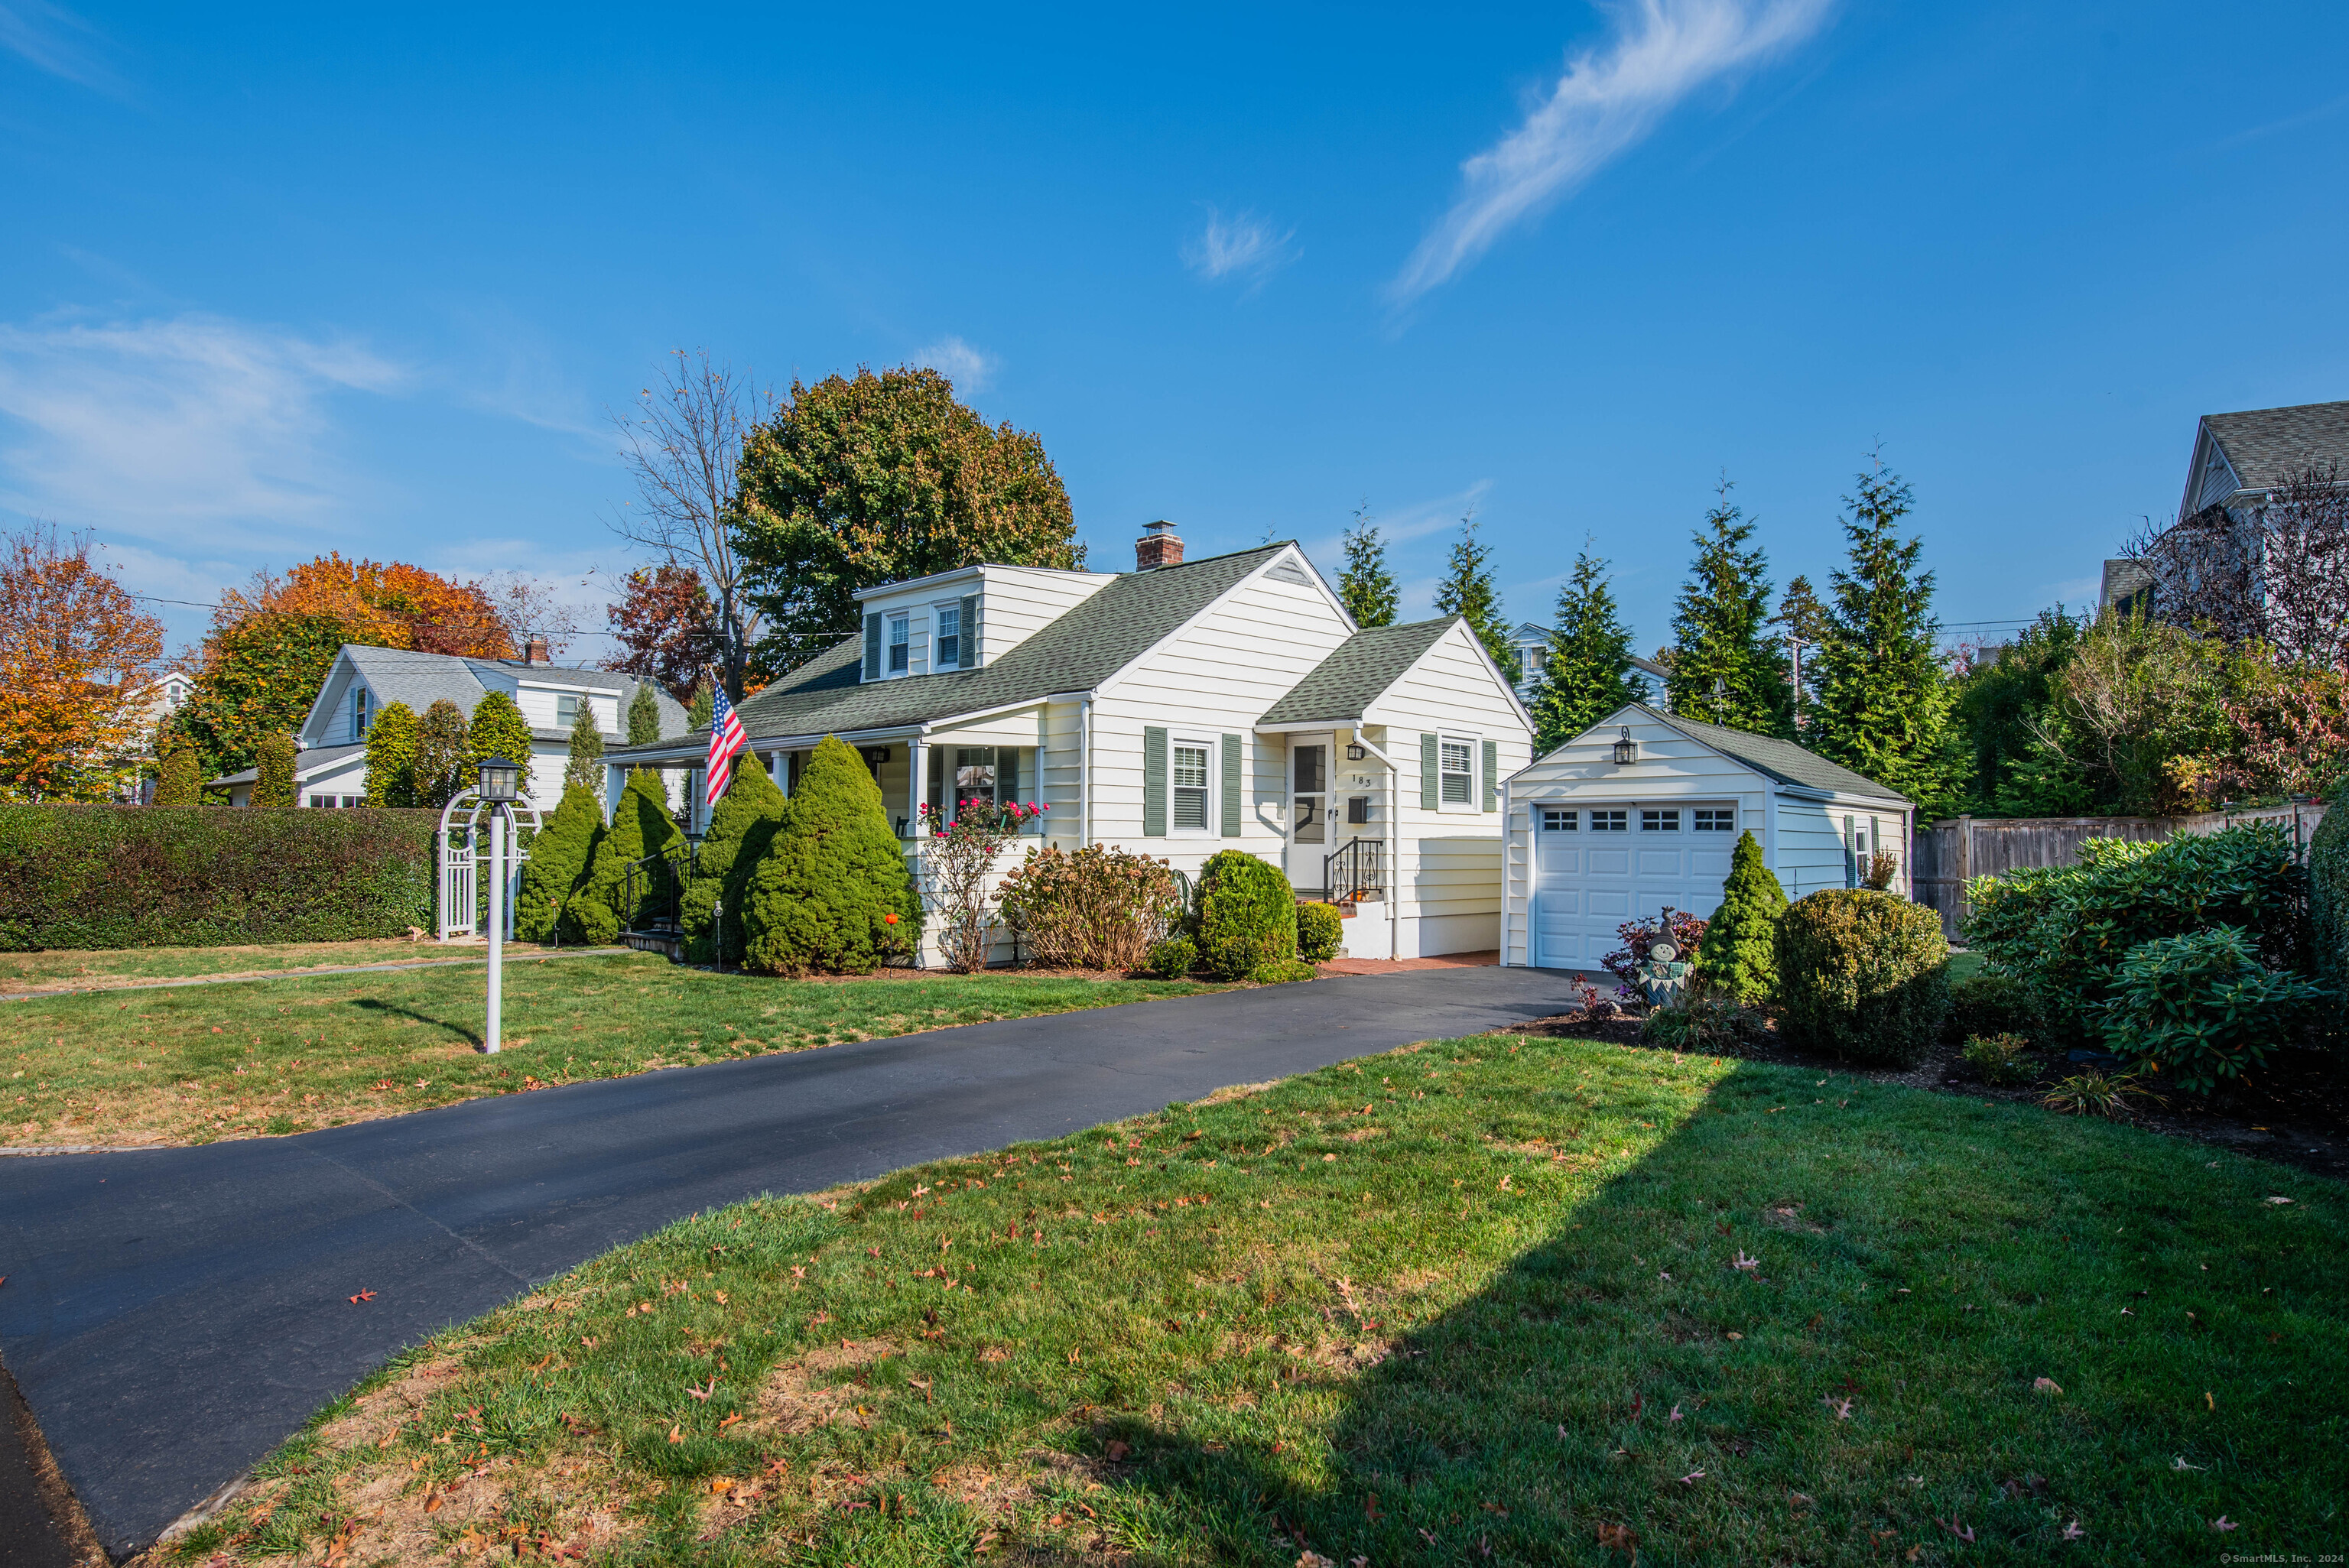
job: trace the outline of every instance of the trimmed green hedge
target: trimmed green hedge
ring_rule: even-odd
[[[2349,995],[2349,784],[2345,784],[2333,795],[2325,819],[2311,837],[2306,856],[2314,968],[2320,979],[2336,992]]]
[[[433,928],[435,812],[389,810],[243,810],[88,805],[0,805],[0,950],[101,949],[335,941],[400,935],[410,926]]]

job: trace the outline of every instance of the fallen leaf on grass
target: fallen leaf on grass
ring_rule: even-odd
[[[2277,1205],[2290,1205],[2293,1201],[2288,1197],[2279,1196],[2270,1196],[2264,1201],[2268,1203]]]
[[[1849,1397],[1839,1401],[1828,1396],[1822,1396],[1822,1402],[1834,1412],[1839,1420],[1848,1420],[1853,1401]]]
[[[713,1376],[706,1387],[689,1384],[685,1387],[685,1392],[698,1401],[707,1401],[714,1391],[717,1380]]]
[[[1131,1445],[1122,1440],[1112,1440],[1106,1447],[1106,1457],[1112,1462],[1123,1460],[1132,1452]]]
[[[2182,1455],[2174,1459],[2173,1469],[2177,1470],[2206,1470],[2208,1467],[2191,1465],[2183,1460]]]
[[[1688,1473],[1678,1479],[1683,1485],[1692,1485],[1702,1478],[1705,1472],[1700,1469]]]
[[[376,1298],[377,1293],[371,1290],[364,1290],[347,1298],[352,1305],[356,1305],[365,1302],[370,1302]]]
[[[2064,1392],[2063,1388],[2051,1378],[2043,1376],[2035,1378],[2033,1387],[2035,1391],[2054,1393],[2059,1395]]]
[[[684,1440],[681,1431],[681,1425],[673,1425],[671,1431],[667,1437],[667,1441],[671,1444],[682,1444]]]
[[[2223,1514],[2212,1522],[2214,1531],[2220,1532],[2229,1532],[2240,1528],[2239,1522],[2230,1521]]]
[[[1671,1408],[1668,1416],[1668,1421],[1676,1422],[1684,1418],[1680,1406],[1676,1403]]]
[[[2068,1523],[2061,1534],[2061,1538],[2066,1540],[2075,1540],[2083,1538],[2085,1532],[2075,1519]]]
[[[1754,1270],[1758,1268],[1760,1259],[1747,1256],[1740,1246],[1732,1264],[1733,1267],[1740,1270]]]
[[[1976,1540],[1975,1532],[1969,1526],[1961,1526],[1952,1520],[1941,1520],[1937,1518],[1936,1522],[1940,1523],[1952,1534],[1961,1541],[1971,1543]]]
[[[1598,1543],[1605,1550],[1630,1553],[1636,1558],[1639,1537],[1631,1528],[1625,1524],[1602,1522],[1598,1527]],[[1420,1532],[1432,1544],[1435,1537],[1424,1531]]]

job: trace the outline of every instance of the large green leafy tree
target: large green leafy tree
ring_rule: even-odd
[[[1855,495],[1847,498],[1848,567],[1834,572],[1817,664],[1816,703],[1805,742],[1823,755],[1911,798],[1926,818],[1951,814],[1961,805],[1965,768],[1961,737],[1951,721],[1955,692],[1936,653],[1939,624],[1932,612],[1934,574],[1918,570],[1922,539],[1902,537],[1901,521],[1914,509],[1910,487],[1895,473],[1878,466],[1857,476]]]
[[[754,427],[741,451],[732,535],[751,600],[768,621],[760,657],[768,670],[787,670],[860,628],[857,590],[982,562],[1061,568],[1082,565],[1070,499],[1039,438],[1006,424],[990,427],[955,397],[952,382],[933,368],[908,367],[797,384],[773,415]]]
[[[1791,719],[1791,692],[1770,633],[1769,585],[1764,551],[1749,543],[1755,528],[1729,499],[1730,482],[1724,480],[1702,527],[1694,533],[1695,559],[1676,605],[1667,694],[1673,713],[1696,720],[1761,734],[1783,734]]]
[[[907,951],[918,941],[923,909],[876,785],[858,753],[834,737],[826,737],[808,758],[781,827],[751,878],[745,903],[746,967],[758,972],[795,975],[814,970],[867,974],[890,956]]]
[[[369,805],[384,807],[414,807],[417,803],[414,772],[419,738],[419,718],[406,703],[395,700],[385,705],[374,717],[366,737],[367,797]]]
[[[735,769],[711,816],[683,896],[679,921],[687,936],[686,959],[694,963],[740,963],[745,952],[744,912],[753,874],[765,858],[788,812],[787,798],[753,758],[744,757]]]
[[[252,766],[266,736],[299,730],[341,645],[349,639],[348,629],[339,621],[319,616],[266,612],[247,615],[215,628],[207,638],[205,669],[178,716],[178,722],[200,751],[205,767],[213,776]]]
[[[1528,705],[1537,724],[1536,755],[1544,755],[1628,704],[1648,699],[1647,681],[1634,665],[1630,633],[1623,623],[1606,576],[1607,562],[1584,549],[1560,591],[1545,666],[1534,686]]]
[[[1460,540],[1451,549],[1446,574],[1436,593],[1434,606],[1440,613],[1463,616],[1476,637],[1506,675],[1516,679],[1517,661],[1490,562],[1491,548],[1478,538],[1479,526],[1472,514],[1463,517]]]
[[[440,697],[429,706],[419,725],[414,758],[410,768],[414,804],[438,810],[473,782],[469,747],[469,727],[465,712],[453,701]]]
[[[2033,760],[2040,732],[2047,723],[2062,675],[2079,647],[2085,624],[2059,606],[2043,613],[2007,646],[1977,654],[1960,681],[1953,712],[1970,755],[1969,804],[1975,811],[2000,810],[2002,803],[2033,792],[2022,771]]]
[[[1353,524],[1343,535],[1344,565],[1340,578],[1340,598],[1359,626],[1366,628],[1393,624],[1399,611],[1399,587],[1387,562],[1386,548],[1380,527],[1369,521],[1367,503],[1355,511]]]
[[[489,691],[476,704],[468,727],[467,754],[469,778],[477,776],[480,763],[499,756],[519,766],[517,789],[527,797],[533,781],[532,736],[530,727],[513,697],[502,691]]]
[[[544,828],[531,841],[516,900],[517,933],[526,940],[544,942],[554,936],[578,889],[585,883],[596,845],[605,830],[599,792],[568,783],[556,809]],[[576,923],[569,923],[566,928],[574,937],[579,934]]]

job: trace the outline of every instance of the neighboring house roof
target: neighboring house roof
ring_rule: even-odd
[[[1795,742],[1692,720],[1641,704],[1633,704],[1631,709],[1777,782],[1799,788],[1868,797],[1908,805],[1906,796],[1820,757]]]
[[[1508,636],[1513,645],[1547,641],[1553,634],[1554,629],[1531,623],[1526,623],[1518,625]],[[1634,655],[1630,657],[1633,666],[1657,681],[1665,681],[1670,674],[1661,665],[1651,659]],[[1527,676],[1528,685],[1532,676]]]
[[[625,737],[627,710],[640,684],[651,689],[661,716],[661,736],[669,739],[688,732],[688,710],[656,683],[641,683],[626,673],[527,663],[518,660],[489,660],[358,645],[345,645],[341,651],[363,678],[380,707],[398,700],[420,716],[436,700],[449,699],[469,715],[494,682],[501,687],[508,678],[616,693],[621,727],[605,733],[611,740]],[[567,730],[540,728],[533,730],[533,739],[568,742]]]
[[[297,783],[321,773],[332,770],[355,757],[364,757],[365,745],[347,744],[309,748],[298,751],[295,759],[295,779]],[[209,780],[209,787],[224,787],[257,782],[257,766]]]
[[[741,703],[737,710],[752,738],[771,738],[889,729],[1036,701],[1058,693],[1087,691],[1102,684],[1291,544],[1285,542],[1119,577],[978,670],[906,676],[871,682],[861,681],[862,636],[852,635]],[[616,761],[643,749],[622,747],[606,755]]]
[[[2202,425],[2222,451],[2240,485],[2246,490],[2265,490],[2286,484],[2313,461],[2320,465],[2339,464],[2349,469],[2349,400],[2204,416]]]
[[[1509,641],[1516,644],[1545,642],[1552,635],[1551,628],[1528,622],[1520,624],[1509,634]]]
[[[1452,615],[1428,621],[1364,629],[1352,634],[1257,721],[1266,726],[1359,719],[1461,616]]]

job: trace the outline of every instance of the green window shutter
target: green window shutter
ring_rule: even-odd
[[[927,802],[942,810],[950,820],[954,813],[954,807],[948,797],[947,763],[947,748],[934,743],[927,747]]]
[[[980,599],[978,595],[964,595],[960,602],[960,634],[962,641],[960,668],[968,669],[978,667],[980,661]]]
[[[1238,734],[1222,734],[1222,779],[1223,810],[1222,837],[1240,838],[1243,825],[1242,738]]]
[[[1498,797],[1496,774],[1498,763],[1497,741],[1487,739],[1482,744],[1482,810],[1491,812],[1498,810]]]
[[[1021,748],[999,748],[997,751],[998,764],[998,804],[1010,804],[1019,800],[1019,761]]]
[[[1440,810],[1439,739],[1435,734],[1423,734],[1421,738],[1421,809],[1428,810]]]
[[[879,680],[881,673],[882,618],[877,614],[868,614],[864,621],[864,639],[862,675],[863,681]]]
[[[1168,729],[1157,727],[1146,727],[1143,731],[1143,750],[1144,794],[1142,829],[1144,837],[1160,838],[1167,837],[1169,796],[1169,748]]]

